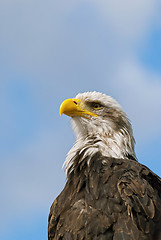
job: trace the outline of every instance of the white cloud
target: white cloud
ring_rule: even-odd
[[[135,51],[152,29],[158,10],[157,0],[131,0],[115,1],[111,0],[105,1],[101,0],[77,1],[36,1],[4,0],[0,1],[1,21],[4,25],[2,26],[0,43],[3,51],[3,63],[6,68],[0,81],[7,79],[8,83],[14,81],[21,72],[26,76],[25,80],[32,90],[42,114],[42,118],[50,118],[51,114],[58,114],[58,102],[82,90],[101,90],[112,95],[120,102],[132,121],[135,131],[136,140],[145,142],[161,133],[161,110],[160,106],[161,100],[161,76],[156,75],[144,67],[138,60]],[[44,124],[44,128],[39,130],[39,135],[28,144],[23,144],[17,152],[5,157],[1,171],[0,177],[2,185],[1,211],[0,226],[9,226],[8,221],[13,221],[15,214],[27,214],[26,212],[34,213],[38,209],[43,209],[49,207],[53,199],[63,187],[65,176],[61,168],[65,155],[72,144],[72,130],[65,125],[63,120],[61,127],[54,116],[56,130],[49,125],[50,132],[45,130],[48,123]],[[96,17],[96,26],[84,21],[83,12],[80,8],[81,4],[95,10],[92,16]],[[7,117],[9,123],[11,121],[12,113],[3,90],[0,98],[2,103],[6,100],[2,107],[1,113]],[[9,133],[8,123],[4,119],[4,134]],[[73,27],[75,19],[80,23],[81,31],[77,24]],[[68,134],[68,141],[64,139]],[[80,14],[79,20],[76,13]],[[103,31],[99,30],[101,25]],[[9,72],[11,76],[5,74]],[[58,180],[63,179],[58,184]]]
[[[131,100],[131,90],[134,101],[129,101],[134,110],[135,101],[139,102],[140,109],[136,110],[138,116],[144,115],[141,106],[144,106],[144,111],[148,112],[148,106],[153,103],[153,114],[147,118],[143,129],[138,117],[132,117],[137,125],[136,129],[140,132],[140,136],[144,134],[147,126],[150,126],[149,134],[156,133],[158,124],[153,128],[155,120],[152,116],[157,116],[158,120],[161,112],[155,110],[155,106],[158,106],[160,97],[160,84],[154,83],[154,79],[160,79],[160,76],[155,76],[148,70],[144,68],[136,59],[135,48],[145,38],[148,31],[150,31],[156,15],[158,11],[158,5],[157,1],[149,0],[140,0],[106,1],[102,0],[98,1],[88,1],[88,6],[96,8],[94,13],[100,19],[106,22],[108,42],[101,45],[103,36],[96,38],[99,33],[98,29],[92,30],[89,24],[89,33],[84,42],[84,35],[76,36],[74,35],[77,28],[73,30],[73,23],[69,21],[69,16],[79,9],[82,3],[86,7],[86,1],[59,1],[54,2],[50,1],[45,4],[34,1],[29,1],[25,2],[15,1],[15,5],[10,1],[3,2],[4,6],[9,9],[8,14],[11,13],[11,18],[6,22],[6,26],[2,29],[2,36],[5,37],[5,43],[9,48],[12,57],[8,61],[12,58],[14,68],[30,74],[36,73],[34,80],[29,76],[27,80],[32,88],[35,95],[39,97],[39,101],[46,106],[51,109],[51,101],[54,97],[58,97],[58,92],[64,92],[60,98],[65,97],[64,93],[67,88],[70,93],[74,89],[82,89],[92,87],[98,89],[101,83],[103,88],[107,86],[113,86],[113,92],[117,92],[118,100],[121,87],[126,93],[125,103],[128,96]],[[13,17],[19,5],[18,18]],[[152,100],[149,100],[149,96],[150,90],[153,95]],[[5,22],[6,16],[2,15],[4,19],[0,22]],[[103,51],[107,52],[107,56],[103,56]],[[100,79],[96,80],[96,73]],[[12,26],[15,31],[10,31]],[[65,90],[61,89],[63,84]],[[58,81],[61,77],[62,82]],[[71,74],[75,72],[75,76]],[[115,84],[118,80],[119,84]],[[80,82],[80,75],[82,78]]]
[[[37,211],[42,212],[46,211],[46,216],[48,213],[53,200],[60,192],[62,190],[65,183],[65,174],[62,168],[62,165],[69,147],[70,146],[66,143],[62,150],[63,135],[59,134],[54,134],[60,126],[57,126],[57,129],[50,130],[50,132],[41,132],[37,138],[31,140],[31,142],[23,146],[18,152],[10,154],[6,157],[1,165],[0,173],[1,189],[1,203],[0,228],[0,232],[5,231],[5,228],[10,225],[13,220],[23,216],[30,216],[35,215]],[[68,134],[68,129],[62,127],[64,134]],[[12,227],[6,231],[12,231]]]
[[[119,96],[120,100],[126,109],[132,121],[134,127],[137,138],[141,140],[147,141],[152,138],[160,134],[161,132],[161,124],[160,126],[161,118],[161,109],[160,105],[161,101],[161,75],[160,77],[143,68],[135,59],[122,59],[116,70],[113,82],[111,82],[111,86],[112,86],[116,96]]]
[[[130,1],[126,0],[119,1],[119,0],[114,1],[110,0],[106,1],[105,0],[101,0],[99,1],[94,1],[96,5],[100,12],[100,16],[103,17],[108,24],[107,27],[110,27],[112,32],[118,37],[122,40],[124,39],[126,44],[128,43],[132,44],[139,41],[141,38],[145,36],[147,29],[152,24],[157,11],[157,1],[155,0],[134,0]],[[119,39],[115,40],[119,42]]]
[[[127,94],[130,88],[137,89],[132,92],[134,97],[148,112],[149,98],[149,89],[152,93],[156,92],[152,98],[153,104],[153,115],[148,117],[147,126],[153,125],[152,116],[160,116],[159,107],[157,112],[154,107],[159,105],[160,85],[156,86],[154,79],[160,79],[160,76],[155,76],[148,70],[142,67],[136,59],[135,49],[147,35],[151,28],[158,12],[158,1],[154,0],[135,0],[111,1],[113,0],[85,1],[81,0],[77,1],[50,1],[45,4],[36,0],[32,1],[23,1],[15,0],[13,5],[13,1],[1,1],[1,11],[5,10],[1,15],[1,22],[5,23],[1,30],[1,42],[9,54],[7,60],[4,58],[7,64],[14,71],[23,71],[28,77],[27,81],[33,89],[34,94],[39,97],[41,104],[47,104],[51,109],[51,100],[59,95],[58,92],[65,92],[61,86],[63,85],[67,90],[78,89],[82,89],[92,87],[97,89],[101,83],[104,89],[106,86],[106,81],[108,81],[108,85],[113,86],[117,75],[117,80],[120,84],[115,85],[113,92],[117,91],[118,99],[120,93],[119,89],[124,88],[127,93],[126,98],[132,96]],[[108,38],[107,44],[102,42],[103,36],[97,38],[99,32],[97,28],[93,30],[89,23],[89,35],[87,34],[85,41],[83,33],[75,37],[75,33],[78,29],[73,29],[73,23],[69,18],[75,11],[76,13],[83,4],[85,9],[87,3],[88,7],[95,8],[94,13],[99,20],[102,19],[106,24],[107,32],[106,39]],[[137,119],[136,119],[138,131],[145,132]],[[44,101],[51,95],[50,103]],[[35,74],[34,82],[30,76],[34,75],[33,71]],[[107,56],[103,56],[103,51],[107,52]],[[96,73],[100,78],[98,82],[96,78]],[[139,112],[142,115],[141,109]],[[80,75],[82,78],[80,82]],[[129,102],[134,105],[132,101]]]

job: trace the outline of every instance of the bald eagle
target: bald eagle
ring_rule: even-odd
[[[65,114],[71,117],[74,131],[76,136],[76,140],[75,144],[69,152],[65,161],[65,166],[67,177],[67,181],[63,190],[53,203],[50,210],[48,229],[48,240],[135,240],[161,240],[161,179],[149,169],[137,161],[134,148],[135,142],[132,129],[130,122],[118,103],[112,98],[104,94],[97,92],[87,92],[78,95],[74,98],[65,100],[60,107],[60,115]]]

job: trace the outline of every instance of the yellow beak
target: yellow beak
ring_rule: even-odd
[[[71,117],[76,116],[80,116],[86,118],[88,118],[88,115],[95,117],[97,117],[99,116],[94,113],[88,110],[83,104],[80,99],[77,99],[73,98],[71,99],[67,99],[64,101],[62,103],[59,110],[61,117],[63,113]]]

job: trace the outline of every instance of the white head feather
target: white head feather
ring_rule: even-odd
[[[83,93],[79,93],[76,98],[80,99],[82,103],[86,105],[86,104],[95,102],[99,102],[102,106],[102,108],[98,110],[93,110],[99,117],[94,117],[90,116],[88,119],[78,116],[72,117],[72,125],[76,136],[76,140],[75,144],[69,152],[64,163],[66,171],[68,172],[68,170],[72,171],[72,166],[74,159],[75,155],[84,151],[84,155],[83,159],[87,156],[93,157],[91,156],[99,151],[100,151],[103,156],[118,158],[125,158],[130,155],[132,158],[136,159],[134,148],[135,141],[133,135],[132,127],[126,115],[122,110],[120,105],[111,97],[101,93],[97,92],[87,92]]]

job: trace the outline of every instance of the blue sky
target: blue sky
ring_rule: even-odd
[[[136,143],[136,151],[139,162],[146,165],[161,176],[161,167],[160,163],[161,155],[161,33],[161,4],[159,0],[124,0],[120,1],[88,0],[69,1],[62,0],[56,1],[30,0],[26,1],[12,0],[0,0],[0,27],[1,31],[0,44],[0,109],[1,113],[0,126],[0,174],[1,194],[0,239],[6,240],[15,239],[37,239],[41,240],[47,239],[47,220],[50,206],[65,184],[65,174],[62,167],[66,154],[72,146],[75,139],[70,126],[70,120],[67,116],[59,117],[59,106],[64,99],[75,96],[78,92],[91,91],[95,90],[103,92],[115,98],[127,113],[132,122]]]

